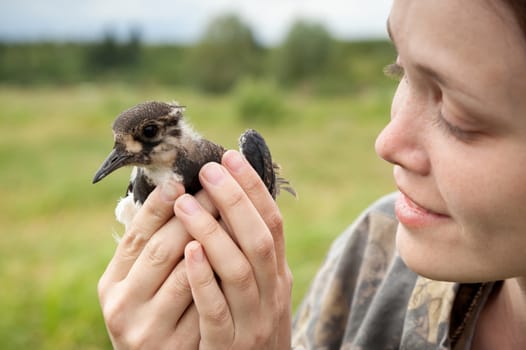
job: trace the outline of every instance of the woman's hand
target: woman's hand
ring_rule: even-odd
[[[276,204],[257,174],[244,158],[237,151],[228,151],[223,158],[222,165],[209,163],[200,171],[200,179],[204,189],[222,218],[222,224],[191,195],[183,195],[176,200],[174,209],[176,215],[186,230],[195,239],[186,246],[185,257],[186,272],[199,318],[200,340],[199,349],[290,349],[291,310],[290,301],[292,278],[285,256],[282,218]]]
[[[156,188],[150,195],[136,215],[120,241],[115,253],[99,282],[98,291],[104,318],[114,347],[123,349],[138,348],[142,349],[177,348],[197,348],[199,340],[198,317],[192,298],[183,260],[184,248],[191,239],[179,221],[174,216],[173,209],[174,201],[185,191],[181,184],[171,181]]]
[[[223,166],[211,162],[203,168],[200,175],[204,190],[195,196],[181,195],[184,191],[181,185],[169,182],[153,191],[135,217],[121,240],[113,257],[99,283],[99,296],[105,320],[114,348],[241,349],[290,349],[290,298],[292,279],[286,260],[281,215],[274,201],[256,173],[238,152],[228,151],[223,158]]]

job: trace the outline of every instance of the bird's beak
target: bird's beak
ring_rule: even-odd
[[[124,151],[114,148],[103,163],[99,169],[96,173],[93,179],[93,184],[95,184],[114,171],[124,166],[129,164],[131,159],[131,154]]]

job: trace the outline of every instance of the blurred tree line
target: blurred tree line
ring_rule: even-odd
[[[221,93],[229,91],[239,85],[247,86],[247,81],[265,81],[267,85],[301,89],[318,93],[344,93],[384,82],[379,73],[384,65],[394,58],[394,50],[387,41],[345,42],[334,39],[324,27],[318,24],[301,20],[294,23],[281,45],[272,48],[264,47],[258,43],[250,27],[234,15],[224,15],[210,22],[202,37],[196,44],[189,46],[161,45],[144,45],[141,39],[141,32],[136,28],[130,31],[128,41],[117,40],[115,33],[107,32],[101,42],[87,43],[35,43],[27,44],[0,42],[0,83],[25,84],[67,84],[83,82],[99,82],[112,81],[142,84],[165,84],[191,86],[207,92]]]

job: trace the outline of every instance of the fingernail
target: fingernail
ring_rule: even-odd
[[[200,207],[196,200],[190,195],[183,195],[177,200],[176,205],[184,212],[189,215],[193,215],[199,212],[200,211]]]
[[[176,182],[172,180],[168,180],[168,181],[162,184],[161,187],[161,197],[166,201],[172,202],[177,198],[179,194],[178,187]]]
[[[230,151],[226,153],[225,152],[224,161],[226,166],[231,170],[235,172],[239,171],[244,166],[245,162],[245,161],[240,153],[236,151]]]
[[[216,163],[208,163],[203,167],[202,172],[203,175],[206,180],[212,184],[216,185],[220,184],[220,183],[224,177],[224,172],[220,165]]]
[[[194,261],[200,263],[204,261],[204,253],[201,244],[196,241],[194,241],[189,243],[188,248],[190,252],[191,258]]]

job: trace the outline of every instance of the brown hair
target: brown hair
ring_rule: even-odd
[[[512,11],[513,12],[518,23],[525,37],[526,37],[526,1],[524,0],[504,0],[504,1],[509,7]]]

